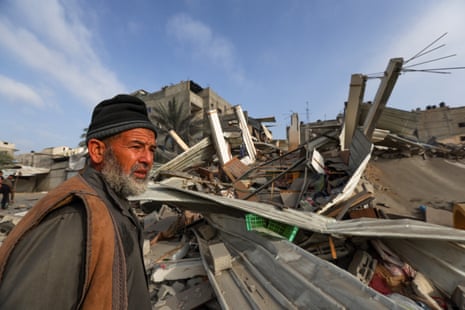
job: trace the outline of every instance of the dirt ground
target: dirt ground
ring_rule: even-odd
[[[5,216],[3,215],[18,213],[30,209],[38,200],[44,196],[45,196],[46,192],[36,192],[34,193],[15,193],[15,199],[13,203],[10,203],[10,204],[7,210],[0,209],[0,216]]]
[[[377,159],[373,158],[365,171],[364,178],[370,182],[373,186],[375,201],[378,207],[382,208],[384,212],[410,217],[420,217],[420,211],[419,206],[442,209],[451,210],[454,202],[465,202],[465,160],[452,160],[441,158],[428,158],[424,159],[420,156],[411,157],[411,158],[389,159]]]

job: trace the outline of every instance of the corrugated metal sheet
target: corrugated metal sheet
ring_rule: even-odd
[[[188,168],[196,164],[202,163],[211,158],[215,152],[211,139],[207,137],[202,140],[167,163],[164,164],[153,171],[151,175],[153,178],[157,178],[158,175],[164,171],[183,171]]]
[[[465,242],[465,231],[439,225],[408,219],[375,219],[367,218],[339,221],[319,214],[291,209],[281,209],[269,204],[222,197],[160,185],[152,185],[144,194],[130,199],[135,200],[151,200],[204,213],[224,213],[239,216],[248,213],[253,213],[263,217],[315,232],[345,236],[379,237],[388,238],[410,238],[419,239],[442,240]]]
[[[357,278],[348,272],[327,261],[321,259],[285,240],[267,238],[257,233],[246,231],[241,219],[230,217],[220,214],[211,214],[208,218],[209,223],[219,230],[221,239],[234,257],[232,268],[218,274],[208,273],[210,282],[215,289],[223,309],[371,309],[402,309],[396,302],[365,285]]]
[[[452,242],[445,242],[441,240],[426,239],[422,240],[404,238],[406,239],[384,239],[384,242],[393,249],[400,256],[406,261],[410,262],[417,270],[428,276],[441,291],[446,293],[450,297],[459,284],[463,284],[465,280],[465,250],[464,245]],[[437,233],[443,233],[438,229]]]

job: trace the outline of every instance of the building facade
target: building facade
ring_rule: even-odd
[[[376,128],[388,130],[396,134],[421,142],[426,143],[432,139],[442,143],[465,144],[465,107],[451,108],[442,103],[437,106],[427,106],[425,110],[417,109],[413,111],[407,111],[385,107],[377,124]],[[369,104],[362,104],[361,111],[361,123],[366,116],[371,105]]]
[[[204,88],[191,80],[186,81],[182,81],[176,85],[164,86],[161,90],[151,93],[144,90],[138,90],[132,94],[140,98],[146,103],[150,119],[157,125],[160,126],[151,115],[155,109],[153,108],[159,104],[166,105],[170,102],[174,101],[183,105],[188,105],[190,114],[194,115],[194,119],[204,120],[204,131],[208,128],[207,113],[210,110],[217,110],[219,115],[230,114],[234,113],[231,104],[221,97],[209,87]]]
[[[0,153],[3,153],[11,157],[14,157],[14,152],[18,150],[15,148],[15,144],[4,141],[0,141]]]
[[[242,137],[238,117],[236,113],[238,105],[233,106],[209,87],[205,88],[191,80],[187,80],[177,84],[163,87],[158,91],[151,93],[144,90],[139,90],[131,93],[146,102],[149,118],[159,128],[163,128],[158,132],[157,141],[160,146],[155,153],[155,160],[162,163],[171,159],[184,149],[185,144],[189,147],[193,146],[205,137],[211,135],[210,120],[209,122],[208,112],[214,110],[218,116],[221,123],[222,129],[230,144],[231,148],[237,147],[236,142],[242,141]],[[262,123],[272,123],[276,122],[275,117],[254,118],[250,117],[246,111],[242,111],[246,120],[249,132],[254,140],[259,141],[264,141],[269,142],[273,139],[271,131]],[[164,119],[160,120],[160,114],[155,113],[166,113],[171,116],[172,114],[162,109],[160,112],[160,107],[169,107],[170,102],[176,102],[176,111],[178,111],[178,104],[188,107],[188,112],[192,117],[192,121],[186,134],[185,127],[178,125],[180,124],[173,125],[169,122],[159,123],[164,121]],[[173,137],[176,130],[180,131],[176,133],[178,137]],[[186,116],[183,110],[181,119]],[[170,125],[174,128],[165,128]],[[182,127],[177,130],[175,126]],[[182,140],[180,144],[179,136]]]

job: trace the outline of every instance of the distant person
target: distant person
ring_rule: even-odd
[[[3,180],[3,183],[10,187],[10,199],[9,203],[12,204],[14,203],[15,193],[15,188],[16,190],[15,184],[16,186],[16,181],[13,175],[9,174],[7,178]]]
[[[3,209],[7,209],[9,205],[10,199],[11,187],[6,184],[4,179],[0,178],[0,192],[2,195],[1,204],[1,208]]]
[[[156,144],[156,129],[148,118],[145,103],[138,98],[127,95],[119,95],[100,103],[94,108],[86,139],[89,157],[87,165],[80,174],[66,181],[51,191],[35,205],[9,234],[0,248],[0,309],[152,309],[142,251],[143,233],[138,220],[126,197],[139,194],[145,191],[153,161]]]

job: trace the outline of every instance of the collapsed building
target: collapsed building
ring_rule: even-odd
[[[242,123],[240,109],[237,114],[237,126],[241,133],[241,144],[228,137],[215,110],[208,112],[211,135],[189,148],[172,160],[155,168],[152,175],[155,182],[144,195],[133,198],[146,218],[149,260],[155,308],[194,308],[198,307],[231,309],[295,309],[300,308],[323,309],[441,309],[464,306],[465,253],[462,245],[465,240],[462,221],[464,203],[455,203],[450,213],[454,220],[452,227],[430,223],[418,218],[392,218],[373,204],[374,194],[362,176],[375,149],[388,153],[393,149],[411,150],[409,157],[420,153],[437,156],[449,155],[447,147],[411,140],[394,131],[380,130],[376,127],[402,64],[402,59],[392,59],[370,111],[363,117],[361,111],[361,88],[352,83],[343,121],[321,127],[303,142],[289,141],[289,148],[285,152],[271,145],[255,147],[259,143],[250,143],[250,132]]]
[[[421,218],[391,217],[374,203],[376,197],[373,189],[363,176],[372,156],[439,156],[463,158],[463,146],[417,140],[394,128],[378,127],[391,91],[402,66],[402,59],[395,58],[390,61],[373,104],[363,105],[363,75],[353,75],[347,104],[343,116],[337,120],[308,126],[292,126],[287,148],[283,149],[271,143],[271,135],[260,120],[248,118],[240,106],[231,107],[231,114],[219,113],[217,108],[204,110],[209,134],[192,144],[185,143],[175,132],[170,134],[183,152],[153,168],[151,185],[145,193],[131,199],[144,227],[145,239],[144,252],[154,309],[284,309],[443,309],[465,307],[465,230],[465,204],[456,201],[451,210],[452,226],[433,224]]]

